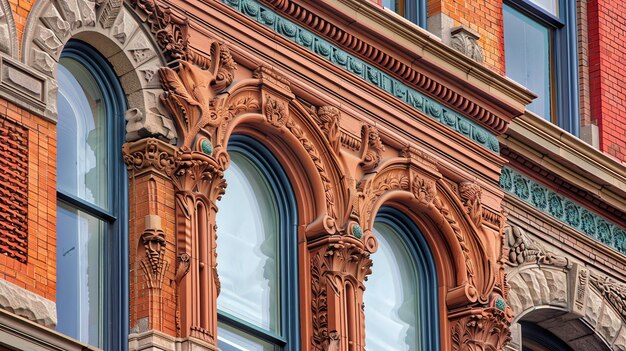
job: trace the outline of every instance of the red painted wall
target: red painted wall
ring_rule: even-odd
[[[626,9],[621,1],[607,0],[593,0],[588,3],[589,55],[591,117],[599,126],[601,150],[621,160],[626,161],[626,49],[623,44],[626,40]]]

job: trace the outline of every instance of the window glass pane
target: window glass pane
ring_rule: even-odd
[[[533,3],[537,5],[555,16],[558,16],[558,0],[529,0]]]
[[[383,0],[383,6],[395,12],[397,12],[397,0]]]
[[[228,191],[219,204],[219,210],[216,221],[218,226],[217,259],[222,289],[218,301],[218,309],[269,331],[279,334],[279,307],[280,303],[279,288],[279,265],[278,256],[279,240],[278,211],[274,195],[265,177],[248,158],[237,152],[231,152],[231,164],[225,175],[228,185]]]
[[[277,347],[267,342],[249,335],[247,335],[236,329],[222,323],[218,323],[218,346],[221,351],[271,351],[278,350]]]
[[[371,256],[373,263],[372,272],[365,284],[366,289],[364,296],[366,323],[366,345],[368,350],[386,350],[413,351],[421,349],[419,331],[418,278],[417,273],[412,257],[399,233],[395,231],[393,227],[383,223],[377,222],[374,227],[374,232],[379,243],[378,251]]]
[[[550,121],[551,121],[550,74],[551,70],[550,63],[550,31],[545,27],[537,23],[507,5],[503,6],[504,20],[505,48],[505,59],[507,76],[528,88],[538,96],[527,108],[531,111]]]
[[[57,312],[58,320],[57,331],[89,344],[97,346],[102,346],[102,305],[103,301],[102,286],[102,254],[103,238],[106,228],[106,223],[59,201],[57,209],[57,273]]]
[[[105,102],[99,86],[95,78],[84,65],[77,61],[69,58],[61,58],[58,68],[58,82],[59,86],[58,101],[57,150],[57,167],[58,171],[57,186],[59,191],[73,195],[104,208],[108,208],[107,198],[107,136]]]

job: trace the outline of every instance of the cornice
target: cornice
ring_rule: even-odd
[[[361,80],[375,86],[403,102],[412,108],[422,113],[480,145],[495,153],[499,153],[499,144],[493,133],[500,134],[506,127],[507,123],[501,120],[500,132],[494,132],[493,128],[487,128],[484,123],[478,122],[476,115],[489,112],[472,102],[461,97],[456,93],[431,79],[412,71],[413,76],[428,87],[430,91],[455,101],[457,105],[461,105],[475,115],[473,119],[455,111],[436,100],[419,91],[410,84],[406,84],[385,71],[342,48],[342,45],[336,44],[309,30],[268,7],[260,4],[258,0],[221,0],[235,10],[299,46],[312,52],[326,61],[356,76]],[[498,119],[493,114],[485,118],[492,120]]]
[[[507,148],[562,178],[567,182],[578,188],[582,189],[599,198],[603,201],[617,208],[623,208],[626,201],[626,165],[614,159],[551,123],[527,111],[524,115],[514,120],[505,135],[499,137],[501,144]]]
[[[379,7],[369,2],[354,0],[336,0],[318,1],[304,0],[302,5],[293,0],[261,0],[270,6],[346,49],[357,53],[364,59],[377,65],[385,70],[465,114],[479,121],[496,133],[504,131],[510,119],[522,113],[524,106],[530,102],[534,95],[522,86],[457,52],[441,42],[439,38],[390,11],[384,11]],[[486,103],[497,109],[485,108]],[[315,11],[307,9],[314,7]],[[398,53],[393,55],[388,52]]]

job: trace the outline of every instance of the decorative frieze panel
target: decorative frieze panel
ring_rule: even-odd
[[[221,0],[259,23],[268,27],[295,43],[311,51],[334,64],[383,90],[406,103],[415,109],[472,140],[482,146],[496,153],[499,153],[499,144],[494,134],[463,116],[419,92],[415,89],[333,44],[278,14],[274,11],[255,0]]]
[[[27,263],[28,237],[28,220],[27,216],[28,200],[28,132],[26,128],[16,123],[0,117],[0,247],[0,252],[23,263]]]
[[[508,167],[503,167],[500,179],[500,187],[512,195],[522,200],[538,210],[586,235],[603,243],[615,249],[623,254],[626,254],[626,229],[620,227],[612,223],[572,201]]]
[[[15,99],[14,101],[23,105],[28,105],[32,111],[42,114],[49,108],[48,105],[53,95],[57,95],[57,89],[56,84],[46,79],[46,77],[17,61],[8,57],[0,55],[0,91],[10,96]]]

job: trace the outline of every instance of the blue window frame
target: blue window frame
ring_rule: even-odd
[[[379,243],[378,251],[371,255],[373,263],[372,272],[365,284],[366,289],[364,295],[366,335],[366,348],[372,350],[425,351],[439,349],[439,326],[437,284],[436,272],[433,258],[425,239],[415,224],[399,210],[389,207],[385,207],[380,209],[375,221],[374,231]]]
[[[387,8],[395,12],[421,27],[425,28],[426,24],[426,17],[427,13],[425,0],[383,0],[382,5]]]
[[[297,268],[297,219],[295,201],[289,181],[277,160],[262,144],[250,137],[235,134],[230,140],[228,150],[231,159],[230,168],[224,173],[229,188],[219,204],[219,210],[216,221],[218,226],[217,256],[221,290],[218,300],[218,345],[222,351],[257,350],[298,350],[300,346],[299,333]]]
[[[109,63],[91,46],[76,40],[70,40],[64,48],[58,66],[58,73],[57,179],[57,297],[58,331],[83,342],[109,350],[126,350],[128,345],[128,297],[127,178],[121,152],[124,130],[125,95]]]
[[[530,89],[539,96],[528,106],[529,110],[575,135],[579,136],[579,105],[577,67],[576,23],[575,1],[563,0],[505,0],[503,6],[504,35],[505,43],[505,63],[507,76]]]

